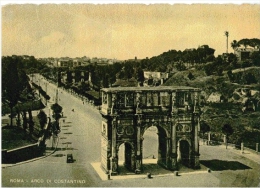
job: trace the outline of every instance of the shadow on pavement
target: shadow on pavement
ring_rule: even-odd
[[[215,160],[201,160],[200,163],[214,171],[232,170],[240,170],[251,169],[251,168],[237,161],[225,161],[219,160],[213,159]]]
[[[168,174],[172,172],[172,171],[165,169],[157,164],[143,164],[143,169],[142,174],[151,173],[154,175],[164,174]],[[125,167],[123,165],[119,165],[119,174],[122,175],[126,175],[135,174],[135,173],[129,170]]]
[[[64,125],[61,127],[71,127],[71,125]]]
[[[72,150],[79,150],[71,147],[66,148],[68,147],[63,147],[65,148],[56,148],[55,150],[58,151]],[[54,149],[55,148],[48,147],[46,148],[47,152],[49,150],[54,150]]]
[[[153,173],[151,174],[153,175],[158,175],[174,173],[174,171],[166,169],[161,166],[157,164],[151,163],[145,163],[147,164],[143,164],[143,170],[141,174]],[[181,173],[198,172],[200,171],[204,171],[208,168],[201,164],[200,169],[193,169],[185,166],[181,164],[179,164],[179,169],[177,170]],[[135,173],[129,170],[125,167],[123,165],[119,165],[119,175],[128,175],[135,174]]]
[[[51,156],[55,157],[62,157],[66,155],[63,154],[56,154]]]

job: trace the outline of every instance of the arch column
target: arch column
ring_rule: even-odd
[[[135,162],[136,166],[135,173],[141,173],[142,163],[141,147],[141,117],[139,114],[137,117],[137,121],[136,132],[137,140],[136,144],[137,142],[136,153],[136,160]]]
[[[117,142],[116,135],[116,118],[113,118],[112,123],[112,152],[111,167],[111,175],[117,175],[118,173],[118,155],[116,140]]]
[[[171,137],[167,137],[167,146],[166,161],[166,165],[167,169],[171,169],[171,147],[170,149],[171,143]]]
[[[171,138],[171,157],[170,155],[171,161],[171,170],[176,170],[177,168],[177,142],[176,127],[176,122],[174,118],[172,118],[172,123],[171,127],[172,125]]]
[[[177,161],[178,163],[182,161],[181,160],[182,155],[181,157],[180,144],[180,140],[178,141],[177,150]]]
[[[199,151],[199,141],[198,130],[200,125],[199,124],[199,118],[198,114],[195,114],[194,121],[195,119],[194,124],[195,122],[194,129],[194,150],[193,155],[195,155],[191,158],[194,158],[193,165],[194,168],[200,168],[199,157],[200,156]]]

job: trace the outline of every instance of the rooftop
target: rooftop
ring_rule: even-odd
[[[177,90],[188,91],[190,90],[195,91],[200,91],[200,89],[198,88],[183,86],[159,86],[157,87],[117,87],[107,88],[103,88],[102,91],[108,92],[112,92],[129,91],[173,91]]]

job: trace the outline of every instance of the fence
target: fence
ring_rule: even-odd
[[[252,152],[258,154],[260,150],[260,147],[259,143],[256,143],[255,145],[244,143],[243,142],[243,146],[244,150],[247,150]],[[208,141],[207,139],[203,139],[201,138],[203,141],[204,142],[210,145],[226,145],[226,143],[221,141],[212,140]],[[239,149],[241,149],[241,142],[240,144],[236,144],[230,143],[228,141],[228,146],[233,147]]]

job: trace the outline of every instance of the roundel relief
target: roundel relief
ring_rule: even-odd
[[[129,135],[133,135],[134,133],[134,128],[131,126],[127,126],[126,129],[126,134]]]
[[[184,128],[185,132],[190,132],[191,130],[189,125],[185,125]]]
[[[179,124],[178,124],[176,128],[176,130],[181,132],[182,130],[183,132],[183,125]]]
[[[118,126],[117,129],[117,133],[119,134],[123,134],[124,130],[123,126]]]
[[[190,132],[191,130],[191,129],[190,125],[186,125],[178,124],[176,128],[177,131],[180,132]]]

